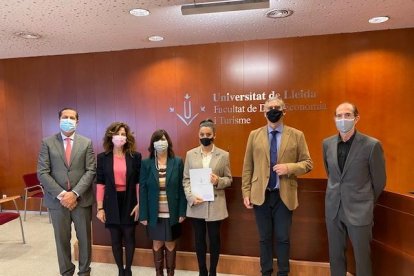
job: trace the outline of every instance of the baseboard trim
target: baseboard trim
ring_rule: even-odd
[[[260,262],[258,257],[227,255],[220,255],[220,260],[217,269],[219,273],[253,276],[260,275]],[[330,276],[329,263],[321,262],[312,262],[306,261],[290,260],[291,269],[290,276],[312,276],[316,275],[321,276]],[[176,269],[181,270],[196,271],[198,270],[196,254],[193,252],[188,252],[178,251],[177,254]],[[109,246],[92,245],[92,262],[110,263],[114,263],[111,247]],[[153,255],[151,249],[146,249],[136,248],[133,264],[135,266],[153,267]],[[78,253],[77,242],[74,246],[75,258],[77,261],[78,257],[77,251]],[[274,267],[277,267],[275,259]],[[349,272],[347,276],[353,276]]]

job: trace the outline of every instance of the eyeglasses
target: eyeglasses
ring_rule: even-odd
[[[281,107],[276,105],[277,106],[269,106],[265,109],[268,111],[273,110],[271,109],[281,110]]]
[[[355,117],[353,113],[345,113],[341,114],[337,114],[333,117],[336,119],[343,119],[341,118],[348,119],[354,119]]]

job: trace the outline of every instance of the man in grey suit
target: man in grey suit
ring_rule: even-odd
[[[38,177],[45,190],[44,205],[48,208],[51,215],[54,230],[60,273],[62,275],[74,275],[75,267],[71,260],[71,224],[74,223],[76,234],[79,244],[79,275],[90,275],[91,249],[91,210],[93,201],[92,184],[96,171],[96,163],[91,140],[75,133],[79,118],[77,111],[70,108],[64,108],[59,112],[60,126],[61,132],[52,136],[43,139],[38,160]]]
[[[337,106],[335,114],[335,121],[339,134],[326,138],[323,142],[323,155],[325,168],[328,176],[325,204],[325,211],[329,245],[330,270],[332,276],[345,276],[347,271],[346,264],[346,243],[348,234],[353,246],[356,264],[356,276],[371,276],[372,272],[370,243],[372,239],[373,211],[375,203],[385,186],[386,178],[385,164],[382,146],[378,140],[356,131],[355,125],[360,119],[356,105],[346,102]]]

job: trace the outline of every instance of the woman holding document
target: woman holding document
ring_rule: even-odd
[[[197,147],[187,152],[185,161],[183,185],[188,204],[187,207],[187,217],[191,217],[195,235],[195,243],[200,276],[215,275],[220,253],[220,227],[221,221],[228,217],[225,194],[224,189],[230,186],[232,181],[229,158],[229,153],[215,146],[213,142],[216,136],[216,127],[212,120],[208,119],[201,122],[199,128],[199,132],[200,146]],[[206,263],[206,254],[207,250],[206,239],[206,229],[209,237],[210,261],[209,273]],[[203,178],[207,178],[209,186],[203,185]]]
[[[152,135],[149,147],[149,158],[142,161],[140,179],[140,204],[139,217],[142,224],[147,226],[147,232],[150,238],[153,242],[153,248],[154,262],[157,276],[163,275],[164,263],[164,254],[166,263],[167,273],[168,276],[174,275],[176,259],[176,240],[181,236],[181,222],[185,220],[186,202],[182,184],[183,176],[183,163],[182,159],[174,155],[173,146],[170,138],[168,134],[165,130],[160,129],[155,131]]]

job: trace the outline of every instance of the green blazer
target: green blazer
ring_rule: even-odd
[[[155,162],[154,158],[149,158],[142,161],[140,173],[140,194],[139,196],[140,200],[139,217],[140,221],[148,221],[148,225],[155,226],[158,220],[159,204],[159,177],[158,172],[155,166]],[[169,220],[171,225],[177,224],[179,221],[179,217],[185,217],[186,213],[186,199],[182,183],[183,177],[183,163],[182,159],[178,157],[168,158],[167,162],[166,183],[166,191],[170,216]]]

